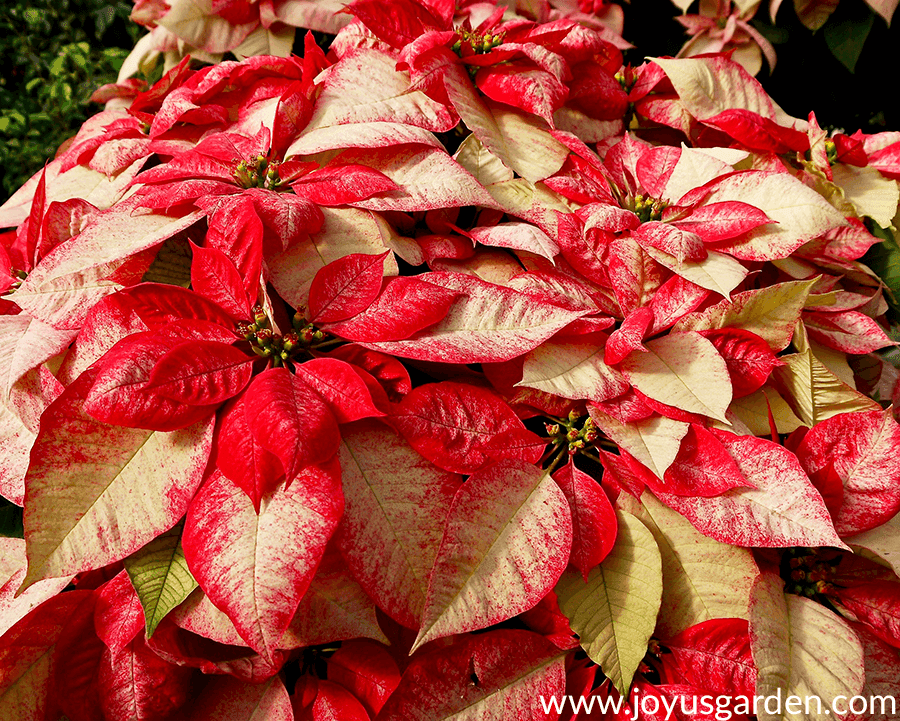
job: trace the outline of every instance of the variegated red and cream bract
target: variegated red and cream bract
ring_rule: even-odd
[[[330,2],[228,2],[138,3],[139,17],[194,34],[189,44],[216,53],[252,38],[276,40],[298,23],[336,34],[326,54],[309,34],[295,57],[264,55],[197,68],[185,59],[123,109],[103,111],[0,211],[0,400],[0,495],[24,508],[24,539],[0,539],[0,719],[138,721],[575,719],[585,715],[539,702],[567,694],[597,701],[691,706],[704,696],[817,694],[822,700],[900,693],[900,430],[891,403],[900,398],[900,374],[891,362],[885,286],[860,260],[898,214],[899,133],[826,135],[815,120],[788,117],[741,67],[724,56],[654,59],[624,68],[614,6],[593,2],[354,1],[343,14]],[[751,719],[753,711],[731,701],[731,718]]]

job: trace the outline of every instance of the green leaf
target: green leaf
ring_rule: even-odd
[[[169,612],[184,601],[198,585],[189,570],[182,550],[181,541],[183,526],[183,520],[169,531],[156,538],[141,549],[124,560],[124,565],[142,605],[146,622],[147,638],[151,637],[158,625]]]
[[[866,8],[866,15],[862,17],[851,17],[838,21],[833,21],[826,24],[823,30],[825,41],[832,53],[850,72],[854,72],[865,43],[874,23],[875,13]]]
[[[650,530],[635,516],[620,510],[618,515],[618,536],[614,548],[603,562],[591,572],[586,584],[579,572],[571,569],[564,573],[556,587],[560,608],[569,621],[571,627],[580,637],[581,645],[591,659],[597,663],[622,696],[626,696],[636,671],[647,650],[647,645],[655,627],[662,596],[662,559],[656,542]]]

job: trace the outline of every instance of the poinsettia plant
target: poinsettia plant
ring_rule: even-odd
[[[893,297],[860,259],[894,227],[900,196],[900,134],[827,134],[815,120],[788,117],[739,64],[719,54],[625,66],[602,7],[422,0],[354,0],[326,54],[309,34],[302,57],[259,56],[197,68],[187,57],[129,104],[93,117],[68,147],[0,209],[2,306],[0,494],[24,508],[24,539],[0,539],[0,719],[137,719],[576,719],[588,712],[550,702],[570,697],[624,703],[603,717],[671,718],[660,710],[680,704],[677,718],[894,718],[890,709],[849,710],[840,699],[897,695],[900,676],[900,430],[893,409],[900,373],[878,353],[895,345],[884,316]],[[817,696],[818,713],[742,705],[753,696]],[[269,12],[278,4],[213,3],[222,18]],[[703,715],[695,702],[713,696],[733,699]]]

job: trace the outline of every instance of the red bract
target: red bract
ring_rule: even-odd
[[[790,118],[730,58],[654,59],[639,68],[621,67],[616,8],[585,2],[455,3],[443,0],[357,0],[338,18],[334,2],[214,2],[208,9],[180,1],[137,8],[143,20],[184,29],[188,46],[225,47],[225,40],[265,41],[273,52],[303,18],[337,35],[325,53],[308,34],[298,58],[261,56],[195,70],[185,60],[144,92],[123,81],[132,108],[101,113],[1,210],[0,269],[0,441],[0,494],[24,508],[24,539],[0,539],[0,719],[159,720],[573,719],[586,717],[586,702],[639,704],[646,718],[752,718],[738,698],[705,708],[713,695],[819,696],[825,706],[862,694],[897,695],[899,429],[890,402],[900,396],[885,287],[862,262],[897,216],[900,134],[828,136],[815,121]],[[625,709],[606,706],[606,718],[625,719]]]

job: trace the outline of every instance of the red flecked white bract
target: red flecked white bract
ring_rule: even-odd
[[[86,720],[575,719],[538,702],[554,693],[687,704],[707,694],[897,693],[900,638],[897,515],[900,504],[900,431],[892,404],[900,398],[885,288],[861,260],[897,213],[900,133],[827,137],[815,121],[790,117],[733,60],[718,54],[624,66],[615,6],[589,2],[452,2],[448,0],[354,0],[343,13],[331,0],[137,3],[136,16],[211,54],[252,55],[200,68],[182,60],[149,89],[123,82],[103,94],[119,103],[89,121],[65,150],[0,209],[0,264],[0,495],[24,508],[24,539],[0,544],[0,719]],[[307,35],[290,58],[284,44],[300,25],[335,37]]]

